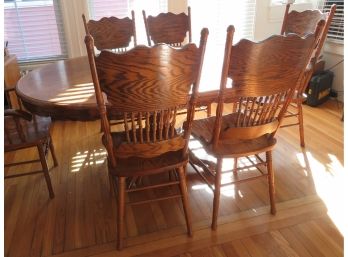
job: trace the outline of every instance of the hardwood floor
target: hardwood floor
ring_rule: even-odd
[[[100,142],[100,126],[98,122],[55,122],[52,131],[59,166],[51,171],[51,178],[56,197],[50,201],[43,175],[38,175],[6,180],[4,184],[4,198],[5,232],[4,255],[9,257],[44,256],[59,256],[63,257],[92,256],[104,257],[115,256],[166,256],[170,257],[219,256],[249,256],[285,256],[298,257],[343,256],[343,220],[338,214],[342,212],[341,207],[347,199],[340,192],[343,188],[343,123],[341,119],[342,107],[332,100],[317,108],[304,106],[304,120],[306,148],[300,147],[297,127],[281,128],[277,136],[278,143],[274,152],[274,167],[275,173],[277,214],[273,216],[269,214],[267,180],[258,180],[224,188],[222,192],[217,232],[210,231],[210,226],[212,211],[212,194],[189,165],[187,174],[194,232],[194,238],[187,238],[182,206],[178,199],[126,207],[126,218],[127,248],[120,252],[116,250],[116,201],[110,193],[105,160],[106,153]],[[21,160],[35,157],[37,153],[33,150],[5,154],[5,161]],[[147,198],[154,195],[167,193],[167,189],[157,189],[146,193],[129,195],[130,200]],[[13,174],[25,169],[35,169],[35,163],[22,168],[14,167],[5,169],[5,173]],[[153,177],[153,181],[164,177]]]

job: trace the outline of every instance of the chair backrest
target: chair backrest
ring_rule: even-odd
[[[187,15],[186,13],[175,14],[170,12],[166,13],[161,13],[156,16],[149,16],[147,17],[145,12],[143,9],[143,15],[147,36],[148,44],[150,47],[153,41],[154,44],[163,43],[168,44],[174,46],[182,46],[188,33],[188,43],[192,43],[191,24],[191,10],[189,6]]]
[[[124,53],[115,53],[103,51],[96,57],[94,53],[93,38],[88,34],[85,39],[94,85],[104,133],[104,140],[112,165],[116,165],[115,153],[119,159],[132,156],[143,157],[154,157],[166,152],[183,150],[183,154],[187,154],[187,147],[199,84],[208,31],[207,29],[202,29],[201,38],[199,48],[194,44],[188,44],[179,49],[164,44],[160,44],[152,47],[138,46]],[[108,117],[117,114],[123,116],[124,139],[115,146],[112,141]],[[183,133],[179,133],[176,129],[177,116],[179,108],[187,108],[187,125]],[[107,104],[102,95],[102,92],[107,96]]]
[[[269,133],[272,137],[278,128],[285,110],[286,110],[295,87],[303,75],[305,68],[309,61],[314,48],[318,33],[324,23],[320,23],[315,34],[310,34],[306,38],[302,38],[295,34],[291,34],[287,36],[272,36],[261,42],[254,42],[244,39],[240,40],[236,45],[232,45],[234,30],[233,26],[228,27],[223,67],[222,71],[220,89],[212,142],[215,147],[220,140],[242,140],[253,139]],[[225,98],[230,100],[233,104],[232,113],[227,123],[222,121],[222,115]],[[226,86],[231,82],[231,88]]]
[[[14,55],[8,55],[4,56],[4,87],[5,95],[8,105],[9,108],[17,108],[22,109],[22,106],[20,101],[17,97],[15,92],[15,88],[17,84],[17,83],[21,77],[21,73],[19,67],[16,56]]]
[[[131,13],[131,18],[127,17],[120,19],[116,17],[104,17],[98,21],[90,20],[87,23],[84,14],[82,16],[86,33],[92,35],[94,39],[94,43],[95,47],[99,50],[112,50],[118,52],[123,52],[127,50],[133,37],[134,47],[137,43],[136,33],[135,26],[135,19],[134,10]]]
[[[4,148],[5,152],[28,147],[33,146],[33,143],[37,143],[45,138],[49,135],[49,129],[51,122],[50,117],[43,117],[41,122],[37,123],[36,119],[29,113],[25,111],[17,109],[6,109],[4,112]]]
[[[336,9],[336,5],[334,4],[330,7],[330,12],[323,13],[319,10],[307,10],[302,12],[298,12],[294,10],[289,12],[290,8],[290,4],[287,4],[285,12],[282,26],[281,31],[281,35],[285,35],[290,33],[294,33],[303,36],[310,33],[315,33],[316,28],[319,21],[323,20],[325,23],[321,32],[318,38],[318,44],[314,53],[315,60],[318,58],[325,40],[334,15]]]

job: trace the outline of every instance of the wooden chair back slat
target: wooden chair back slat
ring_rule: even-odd
[[[143,143],[144,142],[143,133],[143,125],[142,127],[143,121],[142,116],[142,112],[139,112],[138,115],[139,115],[138,118],[138,123],[140,135],[139,138],[140,136],[140,143]]]
[[[131,141],[130,137],[129,132],[128,120],[127,113],[124,113],[124,127],[125,129],[127,142],[130,143]]]
[[[86,34],[91,34],[94,39],[94,43],[95,47],[99,50],[110,50],[114,52],[126,52],[133,38],[134,47],[137,43],[136,33],[135,26],[135,18],[134,11],[131,12],[132,18],[127,17],[120,19],[116,17],[104,17],[97,21],[95,20],[89,20],[87,23],[84,14],[83,18]]]
[[[136,128],[137,127],[135,123],[135,113],[133,112],[131,113],[132,131],[132,141],[135,143],[137,143]]]
[[[146,122],[145,126],[146,130],[146,142],[149,143],[150,141],[150,129],[151,131],[150,122],[150,113],[148,112],[146,112],[146,119],[145,123]]]
[[[170,127],[171,125],[171,137],[173,137],[175,133],[176,120],[177,112],[177,107],[174,108],[173,118]]]
[[[153,130],[153,141],[154,143],[158,140],[156,140],[157,130],[156,132],[157,128],[157,111],[155,111],[153,116],[154,120],[152,124]]]
[[[148,45],[151,46],[153,41],[154,44],[163,43],[168,44],[175,47],[181,47],[186,38],[188,33],[188,43],[192,43],[191,32],[191,10],[189,6],[187,15],[186,13],[175,14],[170,12],[166,13],[161,13],[156,16],[148,16],[147,18],[145,11],[143,11],[143,16],[147,35]]]
[[[219,95],[212,141],[214,148],[218,145],[220,140],[238,140],[253,139],[268,134],[272,137],[279,126],[280,122],[289,103],[296,86],[301,80],[304,73],[305,69],[309,62],[317,41],[319,34],[322,29],[323,23],[320,23],[317,27],[315,33],[302,38],[295,34],[290,34],[286,36],[273,36],[261,42],[254,42],[244,39],[240,41],[235,45],[232,46],[234,30],[233,26],[228,27],[225,50],[225,54]],[[223,116],[225,98],[232,99],[233,106],[231,115]],[[231,87],[226,86],[231,80]]]
[[[194,44],[189,44],[179,49],[167,45],[161,44],[152,47],[138,46],[123,53],[115,53],[108,51],[103,51],[96,57],[94,53],[93,37],[88,34],[85,38],[96,95],[104,132],[103,140],[108,152],[108,159],[112,158],[111,165],[116,165],[116,158],[141,157],[146,158],[155,157],[169,151],[177,151],[181,150],[183,154],[187,154],[187,149],[190,125],[183,133],[176,133],[178,109],[184,108],[190,110],[186,118],[188,124],[192,123],[193,117],[192,113],[197,97],[200,76],[208,33],[208,29],[203,29],[199,48]],[[121,138],[114,142],[110,129],[108,117],[122,114],[125,132],[118,132]],[[102,93],[106,95],[105,99]]]
[[[158,122],[159,130],[159,135],[158,137],[160,137],[157,139],[162,140],[163,132],[163,126],[164,112],[162,109],[159,113],[159,124]]]

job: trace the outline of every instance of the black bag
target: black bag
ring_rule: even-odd
[[[306,101],[307,105],[312,106],[317,106],[323,103],[329,98],[333,80],[334,74],[334,73],[328,70],[313,76],[310,81],[308,88],[307,95],[307,99]]]

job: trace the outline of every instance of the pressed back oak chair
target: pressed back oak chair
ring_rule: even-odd
[[[111,50],[115,52],[122,52],[126,51],[129,47],[132,40],[133,40],[133,46],[137,46],[137,41],[135,25],[135,19],[134,10],[131,13],[131,18],[127,17],[121,19],[116,17],[104,17],[99,20],[100,21],[90,20],[87,22],[85,17],[83,14],[82,16],[86,33],[92,35],[94,39],[94,45],[99,51],[104,50]]]
[[[32,171],[23,173],[19,173],[11,175],[6,175],[5,179],[41,173],[44,175],[48,189],[50,198],[54,198],[54,193],[49,174],[49,169],[46,157],[49,149],[51,150],[52,159],[54,163],[55,168],[58,164],[55,154],[50,131],[51,119],[48,117],[38,117],[34,120],[32,115],[26,111],[13,109],[7,109],[4,113],[4,153],[36,147],[38,149],[39,159],[5,164],[5,168],[16,165],[22,165],[30,163],[39,162],[41,163],[42,169],[37,171]]]
[[[229,182],[223,185],[228,185],[261,177],[268,177],[271,214],[276,214],[275,201],[274,175],[272,167],[272,150],[276,144],[275,134],[277,130],[297,84],[300,80],[309,61],[316,41],[315,35],[310,35],[304,39],[294,34],[286,37],[282,36],[273,36],[263,41],[257,43],[244,39],[232,46],[234,30],[234,26],[228,26],[220,88],[217,104],[216,116],[203,119],[194,120],[192,124],[192,134],[194,139],[198,140],[208,154],[216,159],[216,163],[207,157],[196,152],[194,147],[190,147],[190,163],[214,191],[212,229],[216,229],[219,205],[223,158],[236,158],[246,157],[250,163],[244,163],[240,167],[235,163]],[[233,106],[229,113],[224,112],[224,106],[227,102]],[[212,174],[214,186],[210,184]],[[259,167],[266,166],[267,172]],[[254,174],[258,169],[261,174]],[[261,157],[264,152],[267,158]],[[203,168],[202,172],[196,165]]]
[[[133,37],[133,47],[137,45],[137,41],[135,23],[135,14],[133,10],[131,12],[131,18],[127,17],[121,19],[116,17],[104,17],[98,21],[92,20],[86,21],[85,15],[82,15],[83,20],[86,34],[90,34],[94,40],[94,45],[98,51],[107,50],[114,52],[123,52],[128,51]],[[116,116],[114,120],[110,121],[110,125],[116,125],[121,123],[119,119],[121,117]]]
[[[125,193],[175,185],[180,185],[180,194],[162,197],[145,201],[162,200],[176,197],[180,197],[183,203],[188,234],[192,236],[192,230],[186,185],[185,170],[188,159],[188,144],[197,96],[203,59],[208,33],[208,29],[202,29],[199,48],[194,44],[188,44],[181,48],[175,48],[161,43],[152,47],[138,46],[124,53],[114,53],[103,51],[96,57],[94,53],[93,37],[88,34],[85,39],[94,86],[104,134],[101,140],[107,149],[109,176],[117,178],[118,213],[117,218],[117,249],[123,249],[123,232],[125,209]],[[170,181],[160,184],[144,185],[134,188],[126,188],[126,178],[147,176],[167,172],[175,169],[179,177],[179,181]],[[123,119],[123,128],[118,132],[110,132],[109,118],[114,115],[121,115]],[[178,111],[183,108],[187,109],[187,127],[181,127],[177,117]],[[102,93],[106,94],[107,102],[105,102]]]
[[[299,126],[300,144],[303,148],[305,145],[304,133],[303,116],[302,103],[306,100],[305,93],[306,88],[314,72],[317,61],[319,60],[321,51],[324,43],[336,9],[336,5],[331,6],[330,12],[323,13],[319,10],[308,10],[301,12],[293,11],[289,12],[290,8],[290,4],[287,3],[280,35],[286,35],[290,33],[294,33],[303,36],[310,33],[314,33],[318,22],[324,21],[325,23],[321,32],[318,38],[318,42],[312,57],[312,59],[306,70],[305,75],[301,83],[299,83],[285,116],[285,120],[281,127]],[[292,122],[295,117],[296,122]]]
[[[192,43],[191,20],[191,10],[189,6],[188,8],[187,14],[184,13],[176,14],[170,12],[166,13],[161,13],[156,16],[147,16],[144,10],[142,11],[143,15],[147,38],[148,44],[150,46],[154,44],[163,43],[179,47],[185,44],[185,40],[189,39],[186,43]]]

